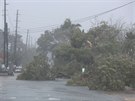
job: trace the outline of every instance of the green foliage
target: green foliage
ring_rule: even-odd
[[[17,44],[16,49],[17,47],[16,54],[16,58],[14,55],[14,48],[15,36],[13,34],[9,34],[8,38],[9,36],[8,40],[9,44],[9,51],[8,56],[9,62],[14,63],[15,63],[15,59],[16,60],[16,64],[17,66],[21,65],[25,65],[22,63],[24,58],[23,55],[25,52],[26,46],[22,40],[22,36],[18,34],[17,37]],[[1,40],[0,38],[1,42],[0,40],[0,45],[3,46],[3,37],[3,33],[0,32],[0,36]],[[2,48],[0,47],[0,52],[2,52],[1,49],[3,49],[3,47]]]
[[[54,45],[49,43],[54,41],[52,34],[51,36],[52,33],[48,31],[45,31],[45,34],[42,34],[40,38],[38,39],[37,44],[39,45],[38,50],[38,52],[45,53],[47,53],[47,51],[51,50],[53,46]]]
[[[37,42],[38,46],[38,52],[47,54],[48,51],[52,52],[55,48],[61,44],[69,44],[69,41],[73,33],[72,32],[80,27],[80,25],[78,24],[72,24],[70,20],[68,19],[66,19],[63,25],[62,24],[60,28],[57,28],[52,31],[45,31],[45,33],[41,35]]]
[[[126,36],[125,41],[123,45],[123,52],[127,54],[131,57],[134,58],[135,54],[135,33],[131,32],[129,33],[127,33]]]
[[[132,75],[134,75],[133,71],[131,70],[135,69],[135,64],[134,66],[135,62],[134,64],[135,61],[130,61],[132,60],[128,57],[120,56],[109,56],[111,57],[107,57],[101,60],[98,64],[98,66],[96,72],[94,73],[98,74],[93,76],[93,73],[89,74],[91,75],[89,79],[89,85],[88,85],[90,89],[94,89],[107,90],[124,90],[125,86],[134,85],[133,81],[132,81],[135,76]],[[133,77],[129,76],[129,74],[133,76]]]
[[[71,46],[67,45],[63,45],[59,47],[58,47],[54,50],[55,58],[57,58],[57,60],[63,61],[61,60],[66,61],[67,61],[67,62],[72,60],[74,57],[72,53],[73,49]]]
[[[83,49],[83,48],[79,49],[75,49],[74,53],[77,61],[83,64],[84,65],[92,65],[94,63],[94,59],[91,49],[87,48]]]
[[[82,33],[80,29],[77,29],[73,31],[73,34],[70,40],[71,40],[71,46],[73,46],[75,48],[81,48],[83,45],[85,40],[84,33]]]
[[[70,86],[87,86],[88,82],[87,83],[88,79],[88,78],[84,76],[87,74],[76,73],[73,77],[72,75],[72,79],[67,82],[67,85]]]
[[[86,48],[85,49],[81,48],[76,48],[69,46],[63,45],[65,46],[62,46],[56,49],[54,55],[55,53],[55,57],[54,66],[55,67],[57,72],[63,72],[68,75],[70,76],[74,75],[74,73],[80,72],[82,67],[85,66],[86,68],[86,65],[92,65],[94,62],[93,56],[90,49]]]
[[[26,80],[50,80],[54,79],[54,76],[53,78],[48,64],[45,57],[44,57],[40,55],[33,58],[35,59],[24,69],[23,73],[19,75],[17,79]]]
[[[135,79],[134,81],[135,75],[135,36],[133,31],[129,32],[131,31],[125,33],[123,29],[122,28],[117,26],[117,24],[111,25],[104,21],[100,22],[97,26],[91,27],[89,31],[85,33],[85,32],[80,29],[80,25],[78,24],[72,24],[72,22],[68,19],[67,18],[62,26],[52,31],[47,31],[39,38],[38,43],[39,47],[38,48],[38,52],[46,55],[49,53],[47,52],[52,52],[53,69],[52,70],[54,75],[57,77],[57,74],[63,74],[69,76],[73,78],[67,83],[70,85],[87,85],[90,89],[109,90],[123,90],[126,86],[135,87]],[[85,67],[87,75],[85,75],[81,74],[81,69]],[[122,34],[127,36],[124,39],[122,36]]]
[[[75,60],[75,56],[72,52],[74,51],[72,50],[70,50],[71,52],[71,54],[66,53],[70,51],[68,50],[67,50],[65,51],[63,52],[65,53],[59,52],[62,54],[57,53],[57,55],[55,55],[60,57],[56,57],[56,60],[54,62],[55,64],[53,68],[55,68],[55,71],[58,73],[62,73],[68,75],[70,78],[73,74],[74,76],[74,73],[82,71],[81,70],[82,66],[83,65]]]
[[[74,54],[76,57],[75,59],[80,63],[85,65],[87,72],[89,72],[87,85],[90,89],[107,90],[124,90],[125,86],[135,87],[135,80],[132,78],[135,78],[135,73],[134,68],[135,70],[134,51],[134,34],[132,33],[127,33],[127,35],[124,41],[122,42],[119,40],[118,39],[119,34],[121,33],[119,29],[109,25],[106,23],[102,23],[98,26],[90,29],[90,31],[86,34],[87,38],[84,40],[90,40],[91,44],[92,42],[92,47],[88,49],[86,48],[79,47],[74,53]],[[75,76],[75,78],[71,78],[73,79],[68,82],[69,85],[82,85],[81,82],[84,82],[81,78],[80,76]],[[125,53],[123,55],[122,52],[124,49]],[[124,47],[124,48],[121,47],[125,46]],[[91,61],[91,65],[90,63]]]

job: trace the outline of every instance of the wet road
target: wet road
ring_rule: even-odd
[[[123,101],[121,96],[119,95],[112,95],[106,94],[102,92],[93,91],[89,91],[87,87],[77,87],[65,86],[66,82],[65,80],[49,81],[20,81],[15,79],[15,77],[1,77],[0,75],[0,101]]]

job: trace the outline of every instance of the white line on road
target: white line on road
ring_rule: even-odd
[[[8,99],[12,100],[16,99],[16,97],[11,97]]]
[[[52,95],[49,94],[46,96],[50,97]]]
[[[60,99],[58,98],[48,98],[48,100],[53,101],[60,101]]]

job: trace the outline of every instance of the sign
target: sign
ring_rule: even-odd
[[[82,73],[86,72],[85,71],[85,68],[82,68]]]

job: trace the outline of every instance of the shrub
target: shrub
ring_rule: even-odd
[[[18,76],[17,79],[22,80],[51,80],[55,78],[53,77],[51,71],[47,62],[46,63],[46,58],[45,58],[40,55],[38,56],[36,56],[32,62],[27,66],[26,67],[23,72],[23,73]]]
[[[132,60],[128,57],[120,56],[111,56],[109,57],[108,57],[104,59],[102,59],[98,65],[97,69],[96,67],[96,72],[90,74],[90,76],[88,84],[89,89],[93,89],[106,90],[124,90],[125,86],[134,86],[135,82],[133,78],[135,78],[135,71],[132,70],[135,69],[134,61],[130,61]]]
[[[74,86],[87,86],[88,76],[87,74],[80,74],[79,73],[75,74],[72,78],[72,79],[67,82],[67,85]]]

